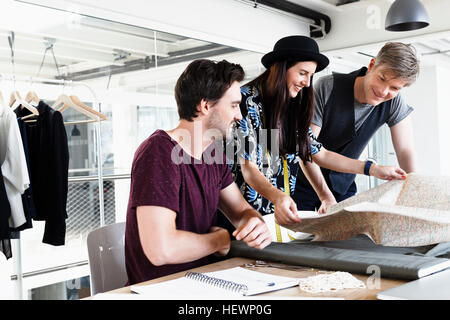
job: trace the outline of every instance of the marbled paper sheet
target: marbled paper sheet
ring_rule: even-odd
[[[399,180],[387,182],[377,187],[356,195],[329,208],[326,214],[319,214],[308,212],[299,212],[302,223],[282,226],[294,231],[313,234],[315,241],[324,241],[345,240],[360,234],[366,234],[377,244],[388,246],[419,246],[450,241],[450,177],[440,176],[428,176],[416,174],[409,174],[406,180]]]

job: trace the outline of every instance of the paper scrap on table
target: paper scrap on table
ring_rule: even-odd
[[[345,289],[362,288],[366,288],[364,283],[347,272],[339,272],[341,271],[324,274],[320,274],[315,276],[311,276],[304,279],[299,279],[299,285],[300,289],[306,292],[311,293],[319,293],[335,291]]]

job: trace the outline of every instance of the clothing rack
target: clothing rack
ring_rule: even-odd
[[[15,85],[15,81],[25,82],[47,84],[56,85],[85,87],[92,95],[94,104],[93,109],[100,112],[100,104],[98,100],[94,90],[87,84],[82,82],[70,80],[58,79],[52,79],[36,77],[26,77],[0,73],[0,83],[5,80],[8,81],[13,81]],[[102,159],[101,136],[101,130],[100,121],[96,121],[94,124],[94,129],[97,142],[97,159],[98,173],[99,195],[100,227],[105,226],[104,199],[103,180]]]
[[[41,78],[37,77],[26,77],[7,74],[0,73],[0,83],[3,81],[12,81],[15,87],[16,81],[20,82],[39,83],[44,84],[69,86],[76,87],[74,86],[85,87],[92,95],[94,104],[93,109],[100,112],[100,105],[94,90],[86,83],[70,80]],[[104,198],[103,179],[101,136],[101,129],[100,120],[95,122],[94,123],[94,130],[96,139],[97,157],[98,174],[97,178],[99,190],[99,203],[100,223],[100,227],[105,226]],[[21,239],[18,239],[18,244],[14,254],[17,258],[18,272],[17,279],[19,283],[19,296],[21,300],[24,295],[22,288],[22,277],[23,279],[21,261]]]

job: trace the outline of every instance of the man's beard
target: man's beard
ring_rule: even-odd
[[[232,131],[235,125],[234,124],[230,124],[227,126],[223,120],[218,116],[216,112],[214,112],[211,116],[207,124],[208,128],[210,129],[214,129],[218,131],[219,131],[222,136],[221,139],[230,140],[232,137]]]

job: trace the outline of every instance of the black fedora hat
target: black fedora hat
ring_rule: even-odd
[[[319,48],[315,40],[309,37],[297,35],[282,38],[275,43],[273,51],[264,55],[261,60],[262,64],[268,69],[274,62],[281,61],[288,59],[291,59],[299,61],[313,61],[317,62],[316,73],[322,70],[329,65],[329,59],[324,55],[319,53]]]

